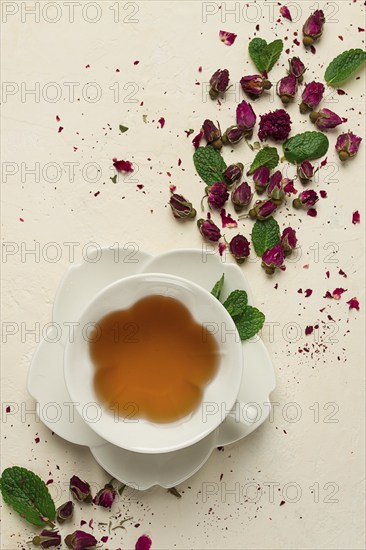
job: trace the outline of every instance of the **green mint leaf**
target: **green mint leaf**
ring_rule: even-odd
[[[117,174],[112,177],[110,177],[110,179],[115,185],[117,182]]]
[[[222,175],[227,166],[221,154],[210,146],[198,147],[193,156],[194,164],[198,174],[205,183],[209,186],[218,181],[222,181]]]
[[[123,125],[119,125],[119,129],[121,133],[125,133],[128,129],[129,128]]]
[[[224,282],[224,273],[221,278],[217,281],[213,288],[211,292],[212,295],[219,300],[223,286]]]
[[[242,315],[234,320],[241,340],[246,340],[251,338],[257,334],[262,328],[265,320],[265,315],[260,311],[257,308],[247,305]]]
[[[251,165],[248,173],[253,174],[255,170],[261,166],[266,166],[270,169],[274,169],[278,165],[279,161],[279,156],[276,147],[265,147],[259,151],[255,157]]]
[[[248,297],[246,291],[242,290],[236,290],[230,293],[223,305],[227,310],[233,319],[241,315],[244,311],[248,301]]]
[[[280,229],[277,221],[273,217],[269,217],[268,219],[261,221],[257,220],[254,225],[251,236],[252,240],[253,246],[257,255],[261,257],[266,250],[276,245],[280,240]]]
[[[349,78],[362,64],[366,62],[366,52],[361,49],[350,49],[337,56],[328,66],[325,72],[325,81],[330,85],[335,86],[343,82]]]
[[[56,511],[54,503],[46,485],[39,476],[27,469],[15,466],[4,470],[0,482],[0,489],[5,503],[9,505],[24,518],[33,525],[44,526],[48,520],[53,521],[56,515]]]
[[[283,48],[283,42],[279,39],[272,42],[268,44],[266,41],[260,38],[254,38],[249,44],[249,55],[259,71],[262,73],[270,71],[278,60],[282,52]]]
[[[308,131],[289,138],[283,145],[284,156],[290,163],[299,164],[306,160],[312,160],[321,157],[327,153],[329,145],[328,137],[323,132]]]

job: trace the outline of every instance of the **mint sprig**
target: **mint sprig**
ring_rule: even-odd
[[[209,186],[218,181],[222,181],[222,175],[227,166],[221,154],[210,146],[198,147],[193,156],[194,165],[201,179]]]
[[[31,471],[20,467],[14,466],[4,470],[0,479],[0,489],[5,503],[9,505],[32,525],[42,526],[52,523],[56,515],[55,505],[47,487],[42,479]]]
[[[265,220],[261,221],[257,220],[254,225],[251,236],[254,249],[257,255],[261,257],[267,249],[271,248],[277,244],[280,240],[280,228],[278,222],[272,217],[270,217]]]
[[[264,39],[258,38],[254,38],[249,44],[249,55],[259,71],[263,74],[264,73],[268,73],[273,67],[278,60],[282,52],[283,48],[283,42],[280,38],[268,44]]]
[[[328,84],[332,86],[335,86],[343,82],[349,78],[360,66],[366,62],[366,52],[359,48],[357,49],[351,49],[344,52],[331,61],[325,72],[325,79]]]
[[[279,162],[279,156],[276,147],[270,147],[266,146],[257,153],[251,165],[248,173],[253,174],[256,169],[262,166],[267,166],[270,170],[275,168]]]
[[[283,145],[284,156],[290,163],[299,164],[306,160],[311,160],[319,158],[323,156],[327,153],[329,145],[329,141],[327,137],[324,133],[315,131],[308,131],[289,138]]]

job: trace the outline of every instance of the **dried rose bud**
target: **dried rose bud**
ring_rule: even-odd
[[[324,91],[325,89],[323,84],[319,82],[313,81],[307,84],[306,84],[304,89],[302,93],[302,102],[300,105],[300,112],[303,114],[315,108],[321,101],[323,97]]]
[[[291,100],[295,98],[297,91],[297,78],[293,74],[289,74],[281,79],[280,80],[277,85],[277,94],[281,99],[282,103],[285,104],[289,103]]]
[[[313,46],[314,41],[321,37],[325,20],[324,14],[322,10],[317,10],[312,14],[310,15],[303,26],[303,43],[305,47]]]
[[[293,75],[297,78],[297,79],[300,84],[303,80],[303,75],[306,70],[306,68],[302,61],[301,61],[299,57],[294,57],[290,59],[289,60],[289,73]]]
[[[146,535],[143,535],[139,537],[135,544],[135,550],[150,550],[152,543],[152,541],[150,537]]]
[[[341,161],[345,161],[349,158],[353,157],[357,154],[362,138],[357,136],[349,131],[346,133],[344,133],[338,136],[337,141],[335,147],[339,157]]]
[[[77,529],[74,533],[67,535],[65,539],[65,543],[67,547],[73,550],[85,550],[94,549],[97,544],[97,540],[93,535]]]
[[[324,108],[317,112],[313,110],[310,114],[310,120],[321,130],[334,128],[339,125],[343,123],[342,118],[332,111],[326,108]]]
[[[242,264],[247,257],[249,256],[250,252],[250,245],[248,240],[242,235],[238,234],[232,238],[229,244],[229,248],[231,253],[237,262],[237,263]]]
[[[74,498],[79,501],[88,503],[92,501],[91,490],[90,485],[86,482],[83,481],[78,477],[74,475],[70,480],[70,490]]]
[[[54,547],[60,546],[62,541],[61,536],[58,530],[51,530],[43,529],[41,533],[33,538],[32,542],[35,546],[39,546],[44,549]]]
[[[234,126],[230,126],[225,132],[222,137],[222,142],[224,145],[231,144],[236,144],[241,141],[241,140],[246,134],[246,130],[236,125]]]
[[[72,517],[74,508],[74,503],[71,501],[69,501],[58,507],[57,512],[57,521],[62,524],[63,522]]]
[[[228,87],[229,81],[229,71],[226,69],[222,70],[218,69],[212,76],[210,80],[210,89],[209,94],[212,100],[217,98],[219,94],[224,94]]]
[[[253,128],[256,122],[256,116],[251,105],[244,100],[237,106],[236,113],[236,119],[237,125],[245,130],[245,136],[248,140],[253,136]]]
[[[262,201],[256,201],[254,207],[249,212],[249,216],[251,219],[262,220],[266,219],[272,215],[277,209],[277,205],[273,201],[269,200],[264,200]]]
[[[220,129],[216,127],[214,123],[210,119],[206,119],[203,124],[202,129],[203,127],[204,136],[208,144],[210,144],[213,148],[218,150],[222,148],[221,133]]]
[[[211,207],[218,209],[222,208],[228,199],[229,198],[229,194],[227,189],[227,185],[223,182],[217,182],[210,186],[206,188],[208,198],[208,202]]]
[[[258,97],[263,94],[264,90],[268,90],[273,86],[270,82],[261,75],[250,75],[241,78],[240,83],[244,93],[248,94],[250,97],[254,98]]]
[[[117,493],[117,492],[112,485],[108,483],[104,487],[104,488],[100,490],[94,498],[93,503],[99,506],[101,506],[105,508],[111,508],[112,505],[116,497]]]
[[[266,166],[261,166],[255,170],[253,174],[253,180],[255,184],[255,189],[258,194],[262,194],[264,192],[268,185],[270,177],[270,171],[268,167]]]
[[[297,198],[293,200],[293,206],[298,209],[301,208],[309,208],[315,205],[319,198],[315,190],[306,190],[302,192],[301,192]]]
[[[225,170],[223,173],[223,177],[227,186],[230,187],[235,183],[237,183],[241,178],[243,174],[243,170],[244,168],[243,164],[239,162],[239,163],[229,165]]]
[[[290,21],[292,21],[292,19],[290,11],[288,7],[286,6],[281,6],[280,8],[280,12],[282,16]]]
[[[304,160],[301,164],[297,166],[297,173],[300,180],[303,185],[309,183],[314,175],[314,166],[308,160]]]
[[[191,202],[187,201],[183,196],[179,194],[173,193],[170,198],[169,203],[171,207],[172,211],[174,217],[179,220],[183,220],[192,219],[196,217],[196,211],[193,207]]]
[[[281,244],[283,248],[284,252],[285,257],[286,256],[290,255],[295,248],[296,248],[297,242],[296,232],[293,228],[289,227],[285,228],[281,236]]]
[[[281,204],[285,195],[282,184],[282,174],[278,169],[271,177],[267,190],[268,197],[278,206]]]
[[[231,195],[231,200],[234,206],[236,213],[241,211],[250,204],[252,197],[252,191],[250,185],[246,182],[244,182],[237,187],[233,191]]]
[[[273,112],[270,112],[260,116],[260,120],[258,136],[261,141],[262,141],[270,137],[277,141],[284,141],[288,136],[291,130],[291,121],[290,117],[286,111],[282,109],[278,109]]]
[[[202,236],[206,239],[213,242],[217,242],[221,237],[220,229],[216,225],[211,219],[209,212],[206,220],[200,218],[197,222],[197,225]]]
[[[273,247],[265,251],[262,257],[262,266],[267,274],[273,274],[276,268],[279,269],[284,269],[283,265],[284,261],[284,253],[283,248],[280,242]]]

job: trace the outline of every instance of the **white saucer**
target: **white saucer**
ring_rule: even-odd
[[[70,323],[77,321],[89,300],[99,291],[111,283],[127,276],[145,272],[163,272],[189,279],[210,291],[217,280],[225,273],[225,282],[222,296],[224,300],[230,292],[236,289],[245,289],[248,294],[248,302],[252,303],[251,291],[241,269],[233,264],[224,263],[218,256],[191,249],[173,251],[153,257],[143,252],[126,249],[113,250],[106,248],[96,263],[86,261],[69,269],[61,282],[55,300],[53,311],[53,327],[48,331],[46,339],[41,342],[36,351],[28,375],[28,390],[38,404],[39,416],[43,423],[58,435],[70,442],[88,446],[97,462],[115,478],[141,491],[157,484],[167,488],[176,485],[190,477],[206,462],[214,448],[236,442],[258,428],[270,414],[269,396],[275,387],[274,370],[266,348],[259,338],[243,343],[244,353],[243,379],[236,406],[219,428],[194,445],[178,451],[155,455],[130,452],[106,442],[88,426],[73,406],[65,384],[63,372],[63,360],[65,341],[69,337]],[[94,414],[91,408],[86,414]]]

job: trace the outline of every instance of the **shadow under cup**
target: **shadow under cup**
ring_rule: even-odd
[[[242,345],[233,320],[218,300],[203,288],[187,280],[175,276],[157,273],[148,273],[125,278],[110,285],[97,294],[84,311],[75,330],[73,341],[67,342],[64,359],[64,371],[66,384],[72,400],[83,421],[104,439],[115,445],[132,451],[146,453],[161,453],[173,451],[189,446],[202,439],[219,426],[234,405],[240,386],[242,374]],[[203,388],[202,400],[191,413],[174,422],[153,422],[144,418],[138,418],[133,414],[123,414],[102,405],[95,388],[94,380],[96,369],[90,356],[90,339],[95,333],[97,323],[108,315],[119,310],[126,310],[145,298],[156,296],[173,298],[185,306],[195,321],[215,338],[219,354],[219,358],[216,373]]]

